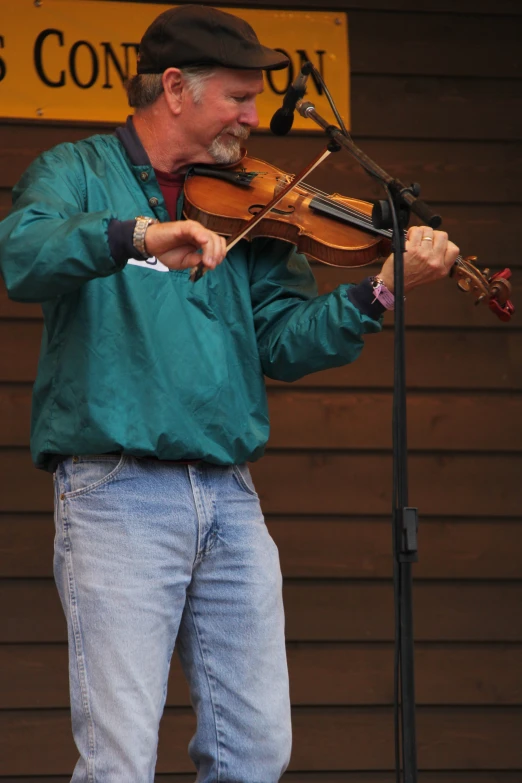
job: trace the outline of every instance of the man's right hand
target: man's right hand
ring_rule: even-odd
[[[195,220],[182,220],[169,222],[152,224],[148,226],[145,236],[145,247],[150,256],[155,256],[166,266],[170,269],[181,270],[194,267],[201,263],[207,269],[212,270],[223,261],[226,254],[226,239],[206,228]]]

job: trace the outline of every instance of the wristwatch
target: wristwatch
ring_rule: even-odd
[[[154,223],[159,223],[158,219],[145,216],[137,216],[132,238],[133,245],[136,250],[141,256],[143,260],[149,259],[149,255],[145,246],[145,237],[148,226]]]

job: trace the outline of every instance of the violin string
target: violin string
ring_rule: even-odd
[[[371,229],[374,228],[371,217],[353,207],[350,207],[340,203],[331,198],[327,193],[305,183],[301,183],[300,186],[306,192],[315,195],[318,199],[319,203],[323,205],[333,205],[340,212],[344,214],[348,217],[354,217],[363,222]]]
[[[352,214],[362,219],[370,225],[372,225],[371,220],[367,215],[352,208],[348,208],[332,199],[329,194],[315,187],[308,184],[303,181],[297,186],[306,192],[318,196],[327,203],[331,203],[337,207],[342,211],[348,210]]]
[[[365,213],[355,208],[340,203],[326,196],[319,195],[316,196],[318,204],[325,206],[334,206],[337,212],[344,215],[348,218],[352,217],[365,224],[370,231],[374,230],[374,226],[371,217]],[[387,234],[391,237],[391,231],[387,231]]]
[[[337,202],[326,195],[324,196],[318,192],[318,200],[320,204],[335,206],[337,210],[349,216],[355,217],[366,224],[370,229],[374,228],[372,220],[370,216],[354,207],[348,206]]]
[[[317,195],[319,198],[319,203],[323,204],[333,205],[342,212],[343,212],[347,215],[356,217],[366,223],[369,228],[373,228],[373,223],[371,217],[360,211],[355,208],[345,206],[332,199],[327,193],[305,183],[301,183],[301,187],[308,192]],[[463,256],[459,254],[455,261],[456,264],[460,264],[463,260]],[[390,229],[389,233],[390,239],[392,234]],[[405,235],[408,233],[405,230]]]
[[[348,207],[332,199],[327,193],[319,189],[304,182],[298,186],[308,193],[315,195],[318,199],[319,203],[323,205],[331,205],[335,206],[337,210],[349,217],[355,217],[365,223],[370,229],[374,228],[371,217],[353,207]],[[454,263],[460,266],[464,259],[460,253]],[[392,234],[391,229],[388,233],[391,239]],[[405,230],[405,235],[408,233]]]

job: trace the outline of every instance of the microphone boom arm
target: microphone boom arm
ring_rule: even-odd
[[[334,142],[348,150],[368,173],[380,181],[385,183],[393,194],[398,194],[408,207],[413,212],[422,220],[424,224],[436,229],[441,225],[442,219],[439,215],[435,214],[427,204],[418,198],[413,191],[399,180],[390,175],[376,163],[354,143],[349,134],[345,134],[336,126],[331,124],[319,114],[311,102],[301,100],[296,105],[296,109],[302,117],[311,119],[325,131]]]

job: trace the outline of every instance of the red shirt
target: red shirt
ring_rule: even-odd
[[[177,216],[177,201],[184,184],[185,175],[171,174],[154,169],[157,180],[164,198],[169,216],[171,220],[176,220]]]

